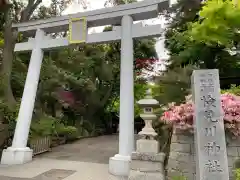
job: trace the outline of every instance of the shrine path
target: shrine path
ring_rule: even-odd
[[[114,135],[112,136],[104,136],[93,138],[89,138],[76,141],[71,144],[67,144],[53,148],[52,151],[35,157],[32,162],[22,165],[7,166],[1,165],[0,168],[0,180],[115,180],[126,179],[124,178],[117,178],[108,174],[108,164],[109,158],[116,154],[118,151],[118,136]]]

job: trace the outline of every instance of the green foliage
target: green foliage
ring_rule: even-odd
[[[235,169],[239,169],[240,167],[240,159],[237,159],[234,163],[234,167]]]
[[[136,102],[144,98],[146,94],[146,92],[149,87],[149,85],[148,84],[136,83],[135,82],[134,89],[134,94],[135,98],[134,96],[135,102],[134,100],[135,104],[134,102],[135,117],[140,115],[141,111],[142,113],[142,108],[140,108],[138,104]]]
[[[56,119],[50,116],[44,115],[38,120],[33,120],[32,124],[31,122],[30,134],[30,138],[42,137],[47,136],[52,136],[54,134],[55,130],[55,126],[54,126],[57,121]]]
[[[64,125],[64,123],[57,121],[55,121],[54,130],[53,136],[66,137],[67,140],[73,140],[78,138],[79,137],[79,133],[77,128],[73,126],[70,126]]]
[[[240,60],[239,55],[231,52],[228,48],[238,49],[240,38],[238,30],[239,28],[239,2],[237,7],[233,5],[233,1],[227,0],[228,1],[222,0],[221,1],[215,0],[210,0],[202,4],[198,1],[191,2],[184,0],[179,0],[178,3],[174,5],[170,13],[175,12],[175,15],[171,14],[170,23],[165,36],[165,46],[168,50],[170,55],[168,70],[174,70],[187,65],[193,65],[201,69],[219,69],[220,77],[237,77],[240,75],[239,71],[240,67]],[[234,83],[224,79],[225,80],[221,80],[221,86],[227,86]]]
[[[209,45],[215,44],[219,44],[228,47],[233,47],[234,40],[239,34],[238,30],[240,26],[240,7],[239,2],[236,6],[236,0],[211,0],[205,2],[203,7],[199,14],[200,14],[200,20],[190,25],[189,30],[190,28],[190,34],[192,39],[201,42],[203,42]]]
[[[240,159],[237,159],[234,163],[234,167],[235,171],[234,169],[235,177],[236,180],[240,180]]]
[[[235,178],[236,180],[240,180],[240,169],[239,168],[235,170]]]
[[[159,118],[161,116],[164,111],[162,107],[158,107],[160,108],[156,108],[154,111],[154,112]]]
[[[59,120],[50,116],[44,115],[46,116],[42,116],[39,120],[35,120],[31,123],[30,138],[30,139],[34,139],[39,137],[52,136],[57,136],[66,137],[67,140],[73,140],[79,137],[78,132],[78,131],[76,127],[70,126],[66,126]]]
[[[186,180],[188,179],[184,176],[174,176],[174,178],[173,176],[171,180]]]
[[[191,93],[191,76],[193,69],[196,69],[196,67],[189,65],[188,66],[181,68],[175,68],[174,70],[170,70],[163,75],[159,77],[157,77],[156,86],[155,85],[153,92],[154,90],[155,98],[162,104],[167,104],[171,102],[175,102],[179,103],[185,100],[185,96]]]
[[[7,124],[12,122],[16,122],[18,113],[19,111],[20,103],[17,103],[15,107],[14,108],[10,108],[4,101],[0,100],[0,112],[1,122],[5,123]]]
[[[118,5],[122,5],[123,4],[136,2],[138,0],[106,0],[105,2],[105,6],[110,5],[117,6]]]
[[[59,132],[56,132],[60,135],[61,135],[65,136],[67,140],[74,140],[78,138],[79,136],[77,128],[72,126],[65,126],[60,129],[57,129],[55,130]]]
[[[142,107],[141,109],[137,103],[137,101],[138,101],[144,98],[146,94],[146,91],[149,87],[150,86],[144,83],[135,83],[134,86],[134,100],[135,104],[134,102],[135,117],[139,116],[142,111]],[[114,101],[113,108],[111,109],[115,112],[118,112],[120,107],[120,102],[119,97],[118,99]]]
[[[83,119],[82,118],[77,126],[77,130],[78,129],[80,135],[83,136],[89,136],[94,134],[95,133],[94,130],[95,127],[94,126],[91,122]]]
[[[42,65],[40,78],[30,132],[30,138],[32,139],[44,136],[64,136],[68,139],[73,139],[80,136],[98,135],[104,133],[101,127],[102,120],[98,113],[108,111],[107,107],[112,105],[117,106],[117,100],[119,99],[120,75],[120,43],[115,42],[110,44],[92,45],[85,44],[72,48],[67,48],[44,53],[44,57]],[[7,92],[14,95],[13,99],[20,100],[22,95],[26,78],[29,61],[31,54],[27,52],[14,54],[14,59],[7,61],[10,63],[1,67],[11,70],[7,75],[11,74],[11,79],[3,82],[9,82],[0,85],[4,88],[3,94],[1,90],[0,95],[5,97]],[[55,16],[60,16],[72,0],[50,0],[50,7],[46,7],[42,4],[38,5],[33,15],[26,14],[27,18],[20,21],[27,21],[29,18],[33,20],[38,19],[43,19]],[[140,40],[134,40],[134,59],[140,59],[158,58],[155,48],[156,39],[142,39]],[[12,124],[14,130],[19,108],[10,108],[6,103],[1,101],[0,104],[0,120]],[[24,11],[27,5],[18,1],[14,5],[12,17],[14,22],[19,22],[23,14],[32,11],[28,9]],[[58,89],[72,93],[73,99],[73,104],[68,104],[60,94]],[[136,85],[135,90],[136,100],[139,100],[145,92],[145,85]],[[4,22],[5,22],[1,14],[0,19],[1,23],[0,30],[0,50],[2,50]],[[117,1],[113,3],[114,5],[135,2],[133,0],[127,1]],[[19,43],[27,39],[21,33],[17,40]],[[52,35],[55,36],[66,36],[66,33]],[[140,110],[136,106],[136,115]],[[78,120],[82,117],[88,120]],[[0,65],[2,65],[2,59],[0,59]]]
[[[232,85],[231,84],[231,88],[226,90],[221,90],[222,95],[224,93],[229,93],[234,94],[238,96],[240,96],[240,86]]]

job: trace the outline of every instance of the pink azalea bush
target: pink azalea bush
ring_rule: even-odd
[[[160,119],[161,121],[165,121],[166,123],[171,124],[176,128],[185,131],[193,132],[193,121],[194,105],[191,101],[187,101],[187,102],[178,106],[173,105],[169,106],[168,110],[165,111]],[[223,116],[224,121],[225,129],[233,135],[236,136],[240,136],[240,96],[236,96],[232,94],[226,93],[221,95],[221,104],[224,114],[224,118]]]

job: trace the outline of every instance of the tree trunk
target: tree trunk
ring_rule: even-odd
[[[3,57],[1,74],[3,93],[3,97],[9,107],[13,109],[16,105],[16,101],[13,95],[11,84],[11,79],[12,67],[14,55],[14,48],[17,40],[18,34],[18,33],[16,29],[14,30],[12,29],[12,25],[11,8],[10,8],[5,11],[4,16],[5,20],[4,31],[4,40]],[[43,0],[28,0],[28,4],[21,14],[20,22],[28,21],[30,18],[33,12],[42,1]],[[16,1],[12,2],[16,4],[17,5]],[[16,21],[19,19],[15,19]],[[18,7],[15,8],[18,9]]]
[[[14,97],[13,94],[11,86],[11,78],[12,66],[14,55],[13,53],[15,44],[17,38],[17,34],[16,31],[12,31],[12,21],[10,15],[11,17],[11,11],[10,9],[6,12],[5,13],[5,17],[4,36],[4,44],[3,53],[2,70],[1,75],[2,75],[1,79],[2,78],[3,97],[9,107],[10,108],[14,108],[16,102]]]
[[[98,116],[98,113],[96,112],[98,112],[102,109],[103,109],[110,97],[113,89],[113,85],[111,84],[109,88],[103,97],[101,98],[99,106],[94,106],[96,107],[91,106],[91,105],[87,107],[85,115],[86,113],[86,116],[85,116],[87,120],[92,121],[96,120],[95,119],[95,115],[97,114]]]

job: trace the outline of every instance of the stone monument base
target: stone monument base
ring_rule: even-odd
[[[131,158],[130,156],[124,156],[117,154],[115,156],[110,158],[109,161],[109,173],[116,176],[124,177],[128,177],[130,168],[130,164]]]
[[[128,180],[164,180],[164,176],[163,175],[158,173],[159,172],[152,173],[148,173],[137,171],[131,171]]]
[[[25,148],[18,148],[8,147],[7,149],[3,150],[1,161],[1,164],[9,165],[13,165],[22,164],[32,161],[33,152],[34,151],[27,147]]]
[[[195,146],[194,135],[182,133],[180,132],[174,132],[171,139],[171,143],[167,169],[168,178],[172,180],[175,177],[179,176],[183,176],[188,179],[191,180],[196,180],[196,159]],[[234,180],[235,171],[234,173],[235,166],[235,162],[239,159],[240,155],[240,139],[239,137],[235,139],[230,138],[226,138],[227,140],[227,149],[228,161],[228,165],[230,180]]]
[[[137,143],[137,148],[136,148],[138,152],[143,152],[154,153],[158,153],[159,151],[159,145],[158,141],[154,140],[144,139],[138,139],[136,145]]]
[[[164,164],[165,154],[163,153],[147,153],[137,152],[133,152],[132,155],[132,163],[131,161],[129,180],[164,180],[165,175],[164,168]]]

